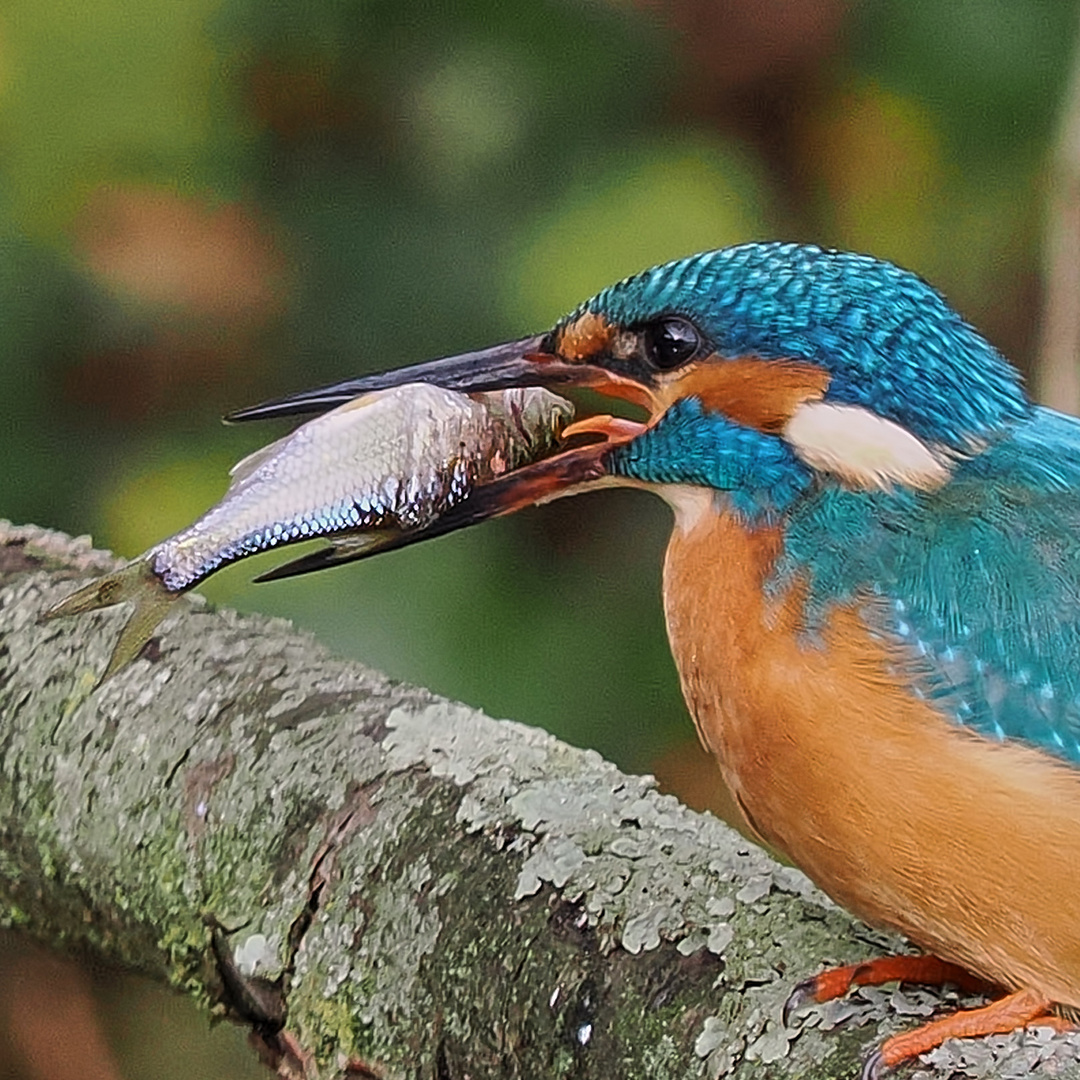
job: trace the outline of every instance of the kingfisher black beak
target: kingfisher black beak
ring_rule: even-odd
[[[357,377],[238,410],[225,416],[228,422],[237,422],[323,413],[366,393],[389,389],[410,383],[421,382],[464,393],[480,392],[532,386],[556,387],[567,386],[604,387],[611,379],[610,373],[592,365],[569,362],[551,351],[550,334],[543,334],[524,338],[483,349],[425,362],[381,373]]]
[[[380,536],[366,536],[363,545],[338,544],[323,548],[265,573],[255,580],[264,581],[302,574],[429,539],[568,494],[614,481],[606,462],[611,447],[634,438],[645,425],[602,415],[566,427],[567,448],[547,458],[526,465],[470,491],[465,499],[422,527],[411,530],[389,530]],[[356,378],[263,403],[228,415],[228,421],[247,421],[327,412],[360,396],[413,383],[425,383],[461,393],[477,393],[524,387],[589,387],[636,401],[642,392],[640,384],[597,365],[569,359],[554,352],[548,333],[386,372]]]

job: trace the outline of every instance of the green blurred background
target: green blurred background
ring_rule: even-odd
[[[782,237],[865,251],[901,262],[931,279],[1022,368],[1032,366],[1040,311],[1040,259],[1050,153],[1078,29],[1077,8],[1061,0],[467,0],[454,5],[385,0],[0,0],[0,516],[65,529],[130,557],[195,518],[223,493],[228,465],[284,429],[221,426],[222,412],[286,391],[541,330],[600,286],[659,260],[748,239]],[[669,521],[663,505],[631,492],[576,499],[325,575],[255,587],[248,580],[282,557],[247,562],[217,576],[202,590],[217,603],[290,617],[341,653],[503,716],[541,725],[632,770],[652,770],[696,804],[708,796],[663,635],[658,572]],[[155,1020],[162,1006],[150,991],[97,976],[125,1076],[261,1076],[232,1032],[206,1048],[201,1020]],[[17,1032],[0,1049],[0,1076],[39,1076]]]

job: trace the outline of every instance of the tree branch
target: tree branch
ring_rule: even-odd
[[[115,568],[112,557],[56,533],[0,523],[0,909],[7,924],[21,926],[56,948],[76,944],[181,988],[210,1008],[249,1025],[270,1062],[285,1076],[603,1078],[852,1076],[865,1047],[930,1009],[937,999],[920,991],[871,992],[809,1012],[799,1030],[784,1030],[779,1011],[794,982],[827,961],[845,963],[894,944],[840,912],[794,870],[777,865],[724,826],[656,793],[649,778],[624,776],[597,756],[515,723],[500,722],[335,658],[281,621],[211,611],[196,597],[178,604],[155,648],[98,690],[94,688],[124,614],[118,609],[40,625],[39,613],[87,577]],[[937,1051],[942,1075],[1004,1075],[1041,1057],[1073,1060],[1075,1042],[1028,1033]]]

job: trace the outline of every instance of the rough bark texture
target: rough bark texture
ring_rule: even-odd
[[[798,1029],[784,1029],[779,1011],[794,982],[826,961],[851,961],[893,944],[837,910],[796,871],[777,865],[711,817],[696,815],[597,757],[513,722],[500,722],[333,657],[283,622],[211,611],[197,599],[181,601],[144,657],[95,690],[124,611],[117,609],[40,625],[40,612],[87,578],[116,566],[112,557],[54,532],[0,525],[0,918],[57,947],[76,944],[174,985],[251,1027],[278,1069],[289,1075],[479,1080],[485,1078],[850,1077],[875,1040],[930,1013],[939,998],[919,991],[874,991],[809,1012]],[[1076,1075],[1076,1038],[1040,1032],[948,1046],[922,1067],[935,1076],[1025,1076],[1040,1062],[1047,1075]]]

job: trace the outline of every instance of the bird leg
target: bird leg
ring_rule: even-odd
[[[826,1002],[845,995],[853,986],[877,986],[894,981],[933,985],[953,984],[970,993],[992,992],[997,987],[963,968],[932,955],[898,955],[877,958],[860,963],[826,970],[798,984],[786,1001],[783,1011],[785,1027],[795,1011],[808,1004]]]
[[[883,1071],[935,1048],[948,1038],[968,1038],[1007,1032],[1031,1025],[1048,1026],[1060,1031],[1074,1029],[1072,1022],[1051,1012],[1052,1002],[1034,989],[1024,989],[1004,996],[986,1006],[956,1012],[889,1038],[866,1059],[860,1080],[877,1080]],[[878,958],[862,963],[827,970],[798,984],[785,1003],[782,1017],[786,1026],[795,1011],[806,1004],[821,1003],[841,997],[853,986],[876,986],[895,981],[933,985],[952,984],[969,993],[989,993],[1000,988],[961,967],[931,955],[901,955]]]

